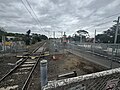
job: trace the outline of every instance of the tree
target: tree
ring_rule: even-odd
[[[98,34],[96,37],[96,41],[102,43],[114,43],[115,33],[116,29],[116,25],[113,25],[111,28],[103,32],[103,34]],[[117,38],[118,36],[117,40],[117,43],[120,43],[120,28],[119,26],[118,34]]]
[[[77,32],[79,35],[81,42],[86,41],[86,37],[90,35],[89,34],[87,31],[83,30],[78,30]]]

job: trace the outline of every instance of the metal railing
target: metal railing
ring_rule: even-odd
[[[115,68],[117,69],[113,69],[100,72],[89,74],[76,77],[70,78],[59,80],[49,81],[48,84],[42,87],[43,90],[120,90],[120,79],[119,81],[120,73],[120,68]]]

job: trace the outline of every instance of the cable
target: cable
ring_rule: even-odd
[[[34,10],[28,1],[29,0],[26,0],[27,3],[31,9],[37,20],[40,25],[41,25],[39,20]]]
[[[90,26],[90,27],[85,30],[87,30],[93,27],[103,25],[110,22],[111,21],[107,21],[107,22],[96,24],[92,26]],[[120,13],[116,13],[116,14],[111,15],[104,18],[98,21],[104,20],[108,18],[110,18],[114,16],[119,15]]]
[[[30,10],[29,10],[23,1],[23,0],[21,0],[22,4],[25,6],[26,10],[29,12],[30,15],[32,16],[33,19],[36,21],[36,22],[39,25],[39,22],[37,17],[37,21],[36,18],[34,17]],[[39,27],[39,30],[43,30],[45,32],[41,27]],[[33,10],[31,6],[29,6],[31,8],[31,10]],[[36,17],[36,15],[34,11],[33,12]],[[30,4],[27,4],[30,5]],[[29,3],[29,2],[28,2]]]
[[[32,14],[23,1],[24,0],[21,0],[22,3],[26,9],[33,19],[37,22],[33,15]]]
[[[104,20],[111,17],[115,16],[120,14],[120,13],[117,13],[106,17],[100,20]]]
[[[89,27],[90,28],[85,29],[87,30],[91,28],[96,26],[100,26],[108,23],[112,21],[111,20],[97,24],[94,25]]]

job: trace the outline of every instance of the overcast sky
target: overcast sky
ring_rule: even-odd
[[[32,32],[33,33],[38,33],[48,35],[48,34],[52,36],[53,31],[56,31],[56,37],[60,36],[59,30],[60,31],[65,31],[67,35],[72,35],[76,31],[80,29],[84,29],[88,31],[92,37],[94,33],[95,28],[97,30],[97,34],[100,33],[102,33],[102,31],[106,30],[114,24],[113,21],[113,20],[117,19],[117,18],[120,14],[117,15],[109,18],[105,18],[107,17],[115,14],[120,13],[120,0],[28,0],[30,4],[35,12],[39,20],[39,23],[33,19],[26,9],[24,5],[22,4],[21,0],[0,0],[0,26],[5,28],[6,31],[11,32],[17,32],[24,33],[28,30],[30,29]],[[26,2],[26,0],[22,0],[31,12],[32,15],[34,15],[31,9]],[[98,26],[95,24],[99,24],[103,22],[108,22],[108,23]],[[50,33],[49,33],[45,31],[50,31]]]

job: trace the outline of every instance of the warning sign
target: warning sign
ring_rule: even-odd
[[[116,86],[118,85],[119,79],[118,77],[117,79],[113,79],[108,81],[107,82],[105,89],[106,90],[116,90]]]

